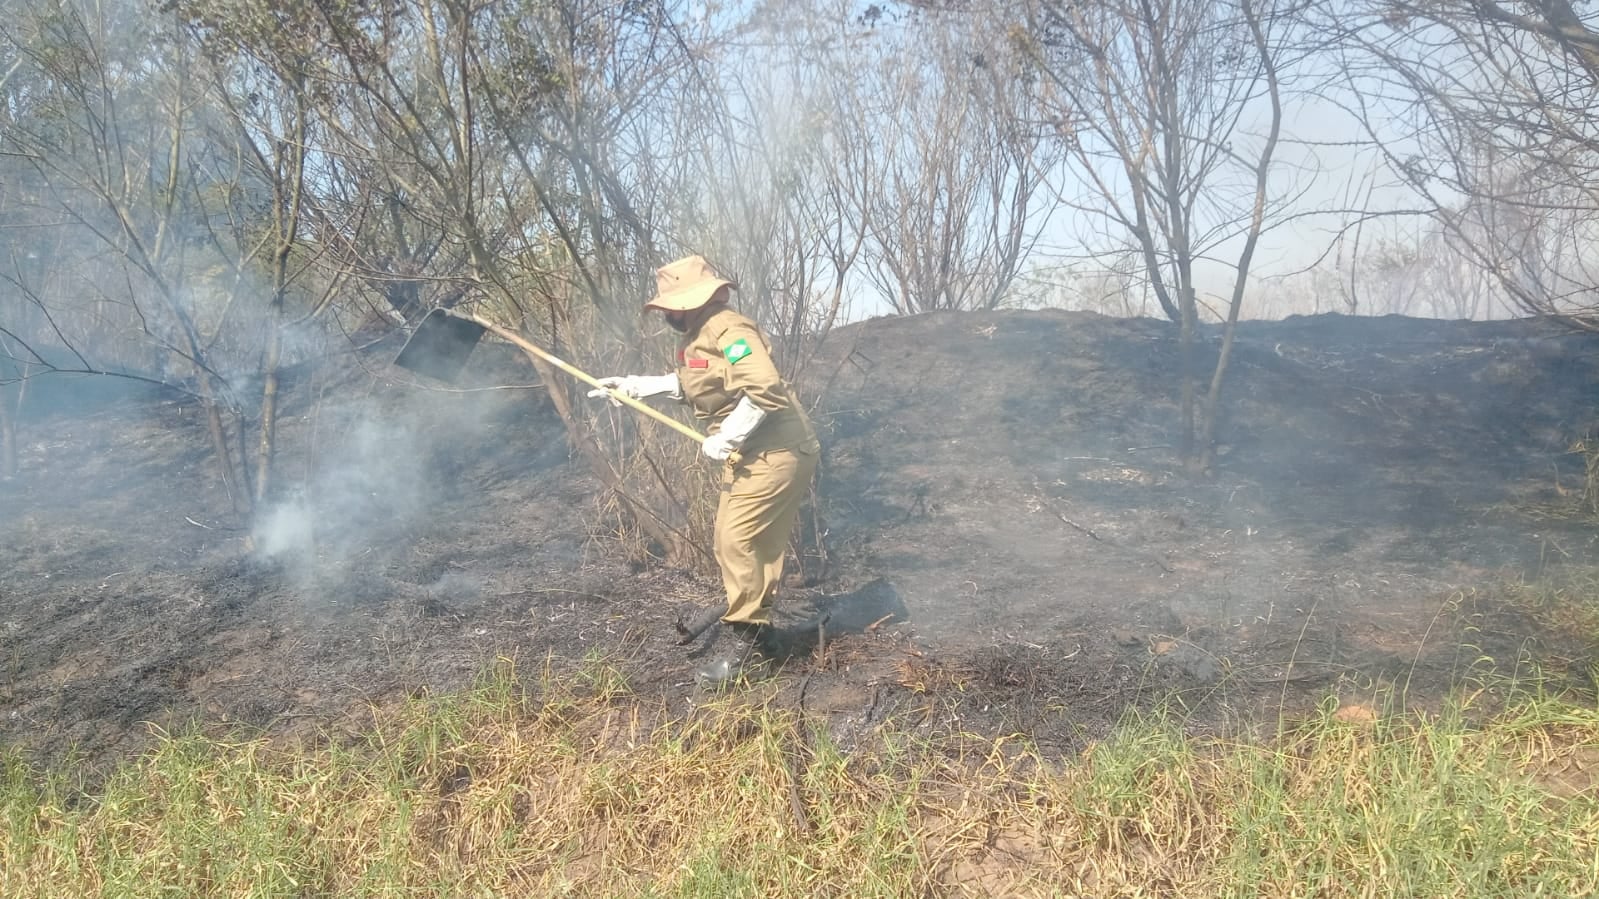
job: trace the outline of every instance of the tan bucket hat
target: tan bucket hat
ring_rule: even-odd
[[[645,308],[667,311],[691,311],[707,305],[723,286],[736,290],[737,283],[719,277],[702,256],[694,255],[674,261],[656,270],[657,295],[645,304]]]

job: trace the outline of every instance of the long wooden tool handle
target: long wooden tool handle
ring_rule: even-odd
[[[568,374],[596,388],[606,391],[608,395],[699,443],[704,443],[705,436],[693,428],[620,391],[607,387],[597,379],[521,337],[516,333],[476,316],[450,313],[474,322],[488,331],[558,368]],[[736,451],[727,458],[730,465],[737,465],[742,459]]]

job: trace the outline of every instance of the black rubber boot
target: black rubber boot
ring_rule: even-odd
[[[702,609],[686,619],[681,617],[673,623],[679,638],[679,645],[688,645],[709,632],[720,624],[720,618],[726,611],[726,606],[715,606]]]
[[[761,627],[740,623],[722,623],[714,632],[704,648],[709,659],[696,670],[696,680],[704,688],[712,690],[727,689],[741,680],[754,679],[770,673],[776,659],[762,648]]]
[[[757,625],[742,623],[730,623],[728,627],[740,632],[763,656],[775,661],[781,661],[808,651],[812,647],[805,638],[805,634],[792,630],[778,627],[769,623]]]

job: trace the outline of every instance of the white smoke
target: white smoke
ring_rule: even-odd
[[[315,531],[313,525],[313,514],[302,497],[297,497],[274,507],[259,517],[253,535],[255,551],[263,559],[279,561],[289,558],[313,559],[315,550]]]
[[[434,450],[425,430],[406,419],[377,418],[375,409],[324,411],[324,420],[352,422],[319,451],[316,469],[304,484],[258,515],[253,534],[256,557],[308,573],[320,566],[340,563],[354,556],[404,543],[408,532],[419,523],[432,495],[428,473]],[[451,422],[461,426],[440,429],[438,433],[459,439],[472,432],[473,422],[452,417]]]

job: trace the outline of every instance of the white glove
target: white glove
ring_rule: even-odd
[[[709,436],[702,442],[702,453],[713,460],[722,462],[742,446],[748,437],[769,413],[757,405],[747,396],[743,396],[730,414],[724,420],[716,433]]]
[[[681,388],[677,375],[673,373],[659,376],[616,376],[597,379],[600,384],[634,399],[641,399],[661,395],[667,395],[675,399],[681,399]],[[614,406],[622,406],[620,402],[605,389],[596,389],[588,392],[587,397],[609,399]]]

